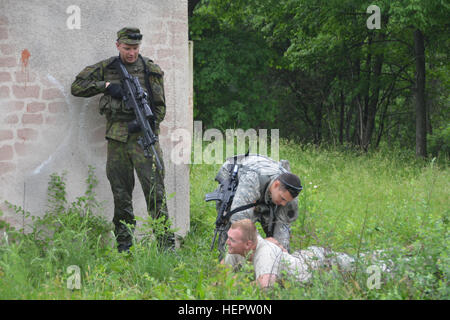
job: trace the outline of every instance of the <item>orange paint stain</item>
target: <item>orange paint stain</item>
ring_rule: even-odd
[[[31,56],[30,52],[26,49],[24,49],[21,54],[21,58],[22,72],[24,72],[26,77],[25,84],[25,88],[26,88],[29,77],[28,64],[30,56]]]
[[[21,60],[23,68],[26,68],[28,64],[29,59],[31,55],[29,51],[26,49],[24,49],[21,54]]]

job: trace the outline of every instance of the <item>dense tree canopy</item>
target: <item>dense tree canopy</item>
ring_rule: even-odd
[[[230,128],[279,128],[282,136],[309,142],[354,145],[366,150],[383,144],[396,144],[416,149],[417,156],[427,156],[427,134],[431,152],[449,152],[449,67],[448,60],[450,3],[444,0],[403,0],[399,1],[379,0],[375,3],[353,0],[204,0],[191,2],[190,37],[195,43],[194,65],[195,119],[203,121],[205,127]]]

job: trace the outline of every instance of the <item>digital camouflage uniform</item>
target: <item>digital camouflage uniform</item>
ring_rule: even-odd
[[[219,235],[219,250],[222,255],[225,251],[225,243],[227,239],[227,231],[233,222],[244,219],[250,219],[253,223],[260,222],[263,229],[267,237],[273,237],[289,251],[290,241],[290,225],[298,218],[298,201],[297,197],[283,206],[278,206],[272,203],[269,188],[279,175],[290,170],[288,162],[285,160],[278,162],[264,156],[258,155],[237,156],[237,163],[240,164],[238,175],[239,183],[230,208],[230,211],[245,205],[257,202],[256,206],[236,213],[231,216],[229,224],[226,227]],[[233,166],[234,158],[229,158],[222,166],[215,179],[219,182],[229,179],[229,172],[230,166]],[[220,184],[217,190],[220,190]],[[217,208],[220,204],[218,201]]]
[[[128,123],[136,118],[133,109],[127,109],[126,105],[122,99],[117,99],[108,94],[105,87],[107,81],[113,84],[121,84],[120,72],[116,69],[114,62],[118,57],[112,57],[87,67],[78,74],[71,87],[71,92],[74,96],[89,97],[103,93],[99,103],[99,112],[106,117],[107,122],[105,136],[108,142],[107,153],[106,174],[111,186],[114,199],[114,215],[113,222],[115,226],[115,233],[119,248],[127,250],[132,244],[132,231],[120,221],[135,226],[135,221],[132,204],[132,194],[135,182],[134,173],[135,168],[145,196],[148,211],[154,219],[162,215],[168,217],[165,198],[164,177],[164,169],[161,173],[156,168],[153,158],[145,158],[143,149],[137,143],[140,132],[130,133],[128,129]],[[145,81],[144,63],[146,63],[149,73],[149,81],[152,92],[155,121],[154,130],[155,135],[159,135],[159,124],[164,119],[166,111],[163,78],[164,72],[151,60],[140,55],[138,59],[132,64],[124,64],[129,74],[138,78],[143,90],[147,92]],[[141,41],[126,41],[126,33],[131,31],[139,33],[139,29],[131,28],[124,28],[118,32],[118,38],[122,37],[123,43],[137,44]],[[163,157],[159,143],[155,142],[155,147],[162,163]],[[173,234],[169,234],[162,240],[172,242]]]

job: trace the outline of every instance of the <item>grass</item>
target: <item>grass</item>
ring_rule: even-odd
[[[235,274],[217,263],[217,252],[209,252],[216,213],[214,204],[204,202],[204,194],[216,188],[215,175],[220,165],[191,165],[191,228],[181,248],[174,253],[161,251],[149,237],[134,245],[130,255],[116,253],[114,246],[111,223],[100,216],[101,209],[95,198],[96,181],[90,169],[86,193],[70,204],[65,200],[65,176],[51,175],[49,185],[49,208],[43,218],[34,218],[30,227],[31,232],[25,233],[2,224],[7,236],[0,239],[0,299],[445,299],[450,299],[448,279],[450,272],[448,221],[449,217],[449,172],[446,160],[418,160],[403,150],[382,151],[365,154],[333,148],[321,148],[284,141],[280,145],[280,158],[289,159],[293,171],[300,176],[304,189],[299,198],[299,217],[292,227],[291,248],[295,250],[314,245],[326,246],[334,250],[354,254],[388,248],[387,255],[395,263],[396,271],[390,276],[381,273],[380,289],[368,287],[369,275],[363,262],[353,274],[342,274],[337,270],[318,270],[310,284],[302,286],[288,279],[267,291],[260,290],[254,283],[253,271],[250,266]],[[67,285],[74,276],[67,269],[74,264],[81,269],[81,289],[70,290]],[[151,233],[156,221],[149,221],[139,233]],[[17,214],[28,216],[21,208],[10,204]]]

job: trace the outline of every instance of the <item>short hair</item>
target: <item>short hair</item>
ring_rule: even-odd
[[[240,229],[242,232],[242,241],[246,242],[247,241],[249,240],[255,243],[257,242],[257,230],[255,224],[249,219],[244,219],[233,222],[230,228],[233,229]]]
[[[288,190],[291,195],[294,198],[298,196],[302,189],[301,182],[298,176],[294,174],[289,172],[285,172],[278,176],[276,180],[280,181],[280,187],[284,190]]]

